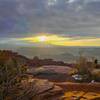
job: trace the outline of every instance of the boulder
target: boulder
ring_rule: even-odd
[[[49,99],[48,100],[51,98],[54,97],[52,98],[56,98],[58,95],[61,95],[63,90],[61,87],[57,86],[51,82],[47,81],[49,80],[44,80],[36,79],[38,80],[34,80],[33,82],[34,86],[33,84],[34,90],[35,95],[33,95],[33,100],[45,100],[46,99],[47,100],[48,97]],[[51,100],[52,100],[53,99],[51,99]],[[56,99],[54,99],[54,100],[55,100]],[[57,100],[58,100],[58,99],[57,98]],[[56,96],[56,95],[57,95],[57,96]]]

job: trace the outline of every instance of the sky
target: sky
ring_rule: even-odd
[[[0,44],[6,44],[25,45],[30,45],[30,46],[41,43],[42,41],[42,44],[46,44],[64,46],[100,46],[100,0],[0,0]],[[51,39],[54,37],[55,41]],[[39,37],[39,39],[36,38]],[[36,40],[35,42],[33,41]]]

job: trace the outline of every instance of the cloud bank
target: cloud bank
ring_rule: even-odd
[[[28,37],[35,34],[43,32],[46,33],[59,35],[67,37],[89,37],[100,38],[100,0],[0,0],[0,38],[5,37],[3,38],[10,37],[14,38],[19,37]]]

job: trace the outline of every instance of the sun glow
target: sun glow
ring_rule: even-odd
[[[38,37],[38,40],[41,42],[45,42],[47,39],[47,37],[45,36],[42,36]]]
[[[51,45],[66,46],[100,46],[100,38],[93,37],[81,38],[82,37],[79,38],[75,37],[77,38],[73,37],[64,37],[59,35],[55,35],[54,34],[50,35],[41,35],[30,37],[22,38],[18,39],[18,40],[29,43],[42,43]]]

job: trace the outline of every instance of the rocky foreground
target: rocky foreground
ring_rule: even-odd
[[[11,90],[10,94],[9,92],[9,96],[7,96],[6,100],[100,100],[100,84],[88,84],[66,83],[54,83],[47,80],[44,80],[31,78],[27,80],[24,80],[22,81],[20,86],[17,88],[13,90]]]
[[[71,83],[65,82],[63,83],[54,83],[57,85],[62,87],[64,92],[63,97],[62,95],[62,100],[100,100],[100,83]]]
[[[62,94],[63,94],[63,90],[60,86],[56,86],[54,83],[50,82],[47,80],[34,79],[31,79],[27,80],[23,80],[20,86],[20,87],[17,88],[13,90],[9,93],[11,95],[7,96],[6,100],[62,100],[60,99]]]
[[[64,100],[100,100],[100,93],[93,92],[89,92],[79,91],[68,91],[70,92],[65,92],[64,96],[61,98]]]

